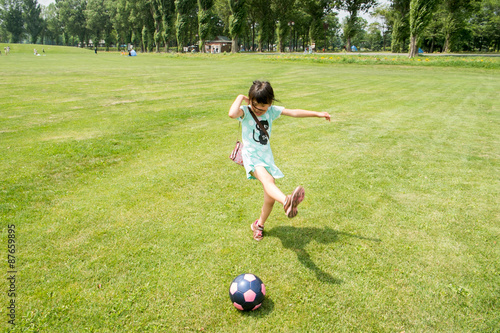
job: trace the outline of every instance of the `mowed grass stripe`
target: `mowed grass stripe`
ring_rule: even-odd
[[[19,109],[2,108],[0,148],[6,152],[1,164],[1,217],[18,226],[23,240],[18,249],[24,283],[20,285],[18,329],[58,332],[91,330],[132,332],[179,331],[403,331],[486,331],[495,327],[499,249],[495,239],[498,234],[498,101],[491,100],[500,83],[492,71],[448,68],[442,69],[270,62],[260,57],[246,56],[206,58],[151,55],[123,59],[117,54],[99,54],[97,58],[91,53],[59,55],[39,77],[37,70],[39,57],[21,59],[32,71],[32,83],[26,85],[26,95],[15,98]],[[277,206],[270,219],[263,242],[253,242],[249,226],[259,212],[262,200],[261,185],[245,180],[243,170],[227,159],[239,131],[237,122],[227,118],[227,110],[237,94],[246,93],[253,78],[271,80],[281,105],[330,111],[336,121],[279,118],[273,132],[273,149],[277,163],[287,176],[277,183],[287,192],[299,184],[306,186],[306,197],[298,217],[289,221]],[[231,306],[227,293],[230,281],[241,272],[253,272],[264,280],[269,295],[261,310],[242,315]],[[57,82],[59,77],[67,79],[54,93],[53,103],[35,81]],[[9,86],[20,91],[25,82],[12,80]],[[32,97],[42,102],[26,103]],[[70,72],[77,73],[73,85]],[[31,112],[33,106],[44,111]]]

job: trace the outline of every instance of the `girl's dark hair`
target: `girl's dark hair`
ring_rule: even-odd
[[[264,82],[255,80],[249,90],[248,96],[251,102],[251,103],[266,104],[272,104],[275,100],[273,88],[269,82],[265,81]]]

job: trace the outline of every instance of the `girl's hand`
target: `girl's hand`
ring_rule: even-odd
[[[318,117],[323,118],[324,118],[328,121],[331,121],[331,117],[328,112],[320,112],[319,114],[321,115]]]
[[[249,97],[245,96],[246,95],[241,95],[243,99],[244,103],[245,101],[247,105],[250,105],[250,102]]]

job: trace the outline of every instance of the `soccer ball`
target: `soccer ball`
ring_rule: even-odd
[[[229,290],[229,296],[235,307],[239,310],[243,311],[254,310],[260,307],[265,296],[266,291],[265,286],[260,278],[252,274],[241,274],[234,279],[231,284]]]

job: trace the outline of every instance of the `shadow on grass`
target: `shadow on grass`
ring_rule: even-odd
[[[319,281],[335,284],[341,284],[343,281],[334,277],[330,274],[324,271],[316,265],[305,248],[312,240],[324,244],[328,244],[336,242],[343,236],[378,242],[381,240],[379,239],[368,238],[347,233],[338,231],[325,227],[324,229],[307,227],[301,228],[289,226],[279,226],[271,229],[265,236],[276,237],[280,239],[284,248],[294,251],[302,265],[314,272]]]
[[[271,298],[270,299],[267,295],[262,303],[262,306],[254,311],[238,311],[244,316],[253,317],[257,318],[264,317],[270,314],[274,311],[274,303]]]

